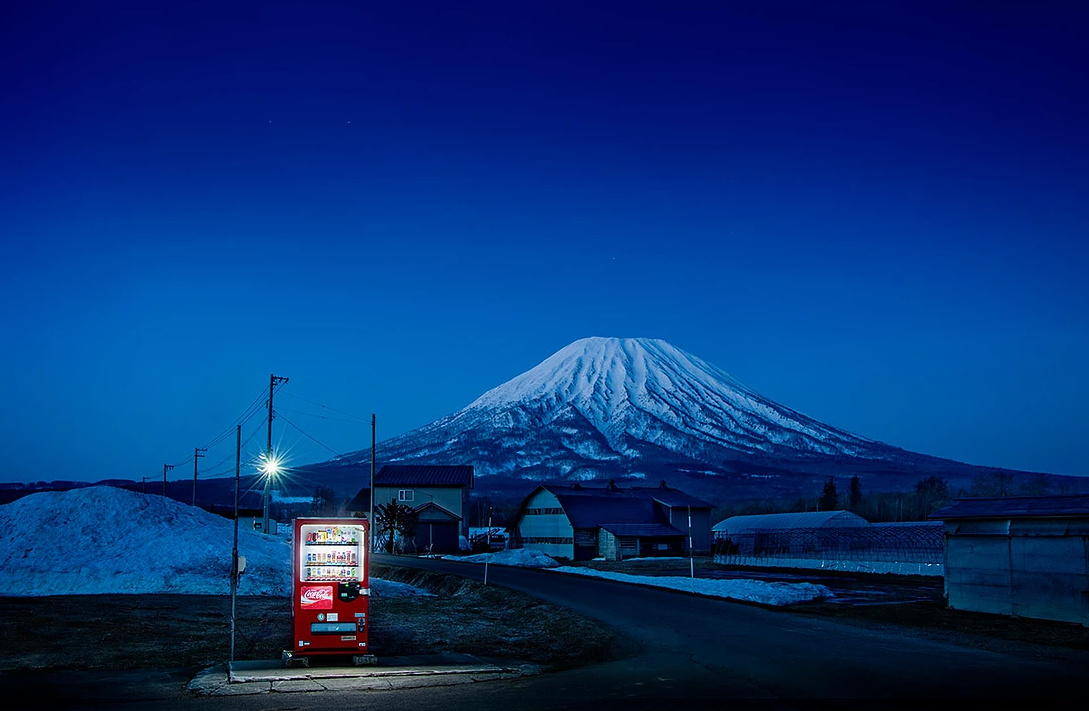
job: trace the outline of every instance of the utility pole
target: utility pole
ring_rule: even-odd
[[[270,373],[270,383],[268,403],[268,422],[266,455],[265,459],[266,465],[263,510],[263,526],[262,531],[267,534],[269,530],[269,501],[271,489],[272,470],[267,469],[272,463],[272,433],[273,411],[273,396],[275,388],[278,383],[284,383],[288,382],[288,377],[280,377]]]
[[[691,507],[690,502],[687,509],[688,517],[688,542],[690,557],[690,578],[694,579],[694,556],[693,545],[692,528]]]
[[[370,510],[368,518],[370,523],[369,530],[370,537],[369,546],[370,551],[374,551],[374,543],[375,527],[374,523],[375,479],[375,452],[376,448],[375,444],[376,436],[376,416],[372,412],[372,455],[370,473]]]
[[[487,586],[488,570],[488,565],[492,556],[490,548],[490,536],[492,524],[492,509],[490,506],[488,515],[487,530],[488,532],[486,536],[487,548],[484,567],[484,573],[483,584]]]
[[[194,453],[194,462],[193,487],[192,505],[196,507],[196,491],[197,487],[198,463],[198,459],[205,456],[206,448],[195,448]]]
[[[141,492],[142,494],[146,493],[146,481],[147,477],[143,475],[142,479],[141,488]]]
[[[173,469],[175,465],[169,465],[164,463],[163,468],[163,489],[162,494],[165,498],[167,495],[167,472]]]
[[[239,571],[238,548],[238,519],[241,439],[241,425],[236,425],[236,461],[234,507],[234,522],[231,577],[231,611],[230,662],[233,663],[235,654],[236,610],[236,601]]]

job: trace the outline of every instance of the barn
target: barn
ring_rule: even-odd
[[[929,517],[943,522],[945,542],[945,590],[950,608],[1031,618],[1073,622],[1089,626],[1089,495],[1056,496],[965,498],[955,500]]]
[[[646,556],[679,556],[688,553],[690,539],[692,552],[709,552],[711,547],[710,520],[711,505],[682,491],[669,487],[662,481],[659,487],[619,487],[613,481],[603,488],[579,484],[539,486],[525,498],[511,527],[511,546],[538,550],[552,557],[573,560],[586,560],[601,557],[611,560]]]

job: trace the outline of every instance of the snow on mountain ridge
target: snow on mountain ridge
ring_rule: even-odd
[[[642,338],[593,338],[577,340],[529,371],[485,393],[461,412],[490,410],[505,418],[512,408],[551,411],[564,404],[576,408],[616,447],[624,433],[671,449],[659,422],[680,432],[706,440],[738,445],[738,437],[757,450],[790,443],[801,435],[811,450],[830,454],[851,453],[856,446],[868,444],[870,440],[819,424],[810,418],[770,402],[722,370],[661,340]]]
[[[686,470],[735,471],[739,468],[775,466],[788,462],[814,462],[831,457],[855,457],[870,461],[894,461],[903,451],[827,425],[767,399],[712,364],[658,339],[593,337],[573,342],[526,372],[490,390],[459,411],[378,444],[378,460],[388,463],[472,463],[478,475],[503,474],[532,479],[585,479]],[[326,471],[369,460],[370,451],[358,451],[332,459]],[[346,487],[350,470],[341,468]]]

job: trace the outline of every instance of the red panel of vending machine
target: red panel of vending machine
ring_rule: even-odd
[[[294,521],[293,541],[294,555],[294,573],[292,613],[293,645],[292,656],[330,655],[334,654],[369,655],[367,623],[369,588],[367,551],[368,523],[366,519],[352,518],[299,518]]]

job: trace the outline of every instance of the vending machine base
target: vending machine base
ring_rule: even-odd
[[[282,662],[285,668],[309,668],[309,657],[297,655],[291,650],[282,650]],[[378,666],[378,656],[371,654],[365,655],[352,655],[352,664],[357,667],[364,666]]]
[[[289,650],[284,650],[282,653],[282,661],[285,668],[309,667],[309,658],[295,655],[293,651]]]

